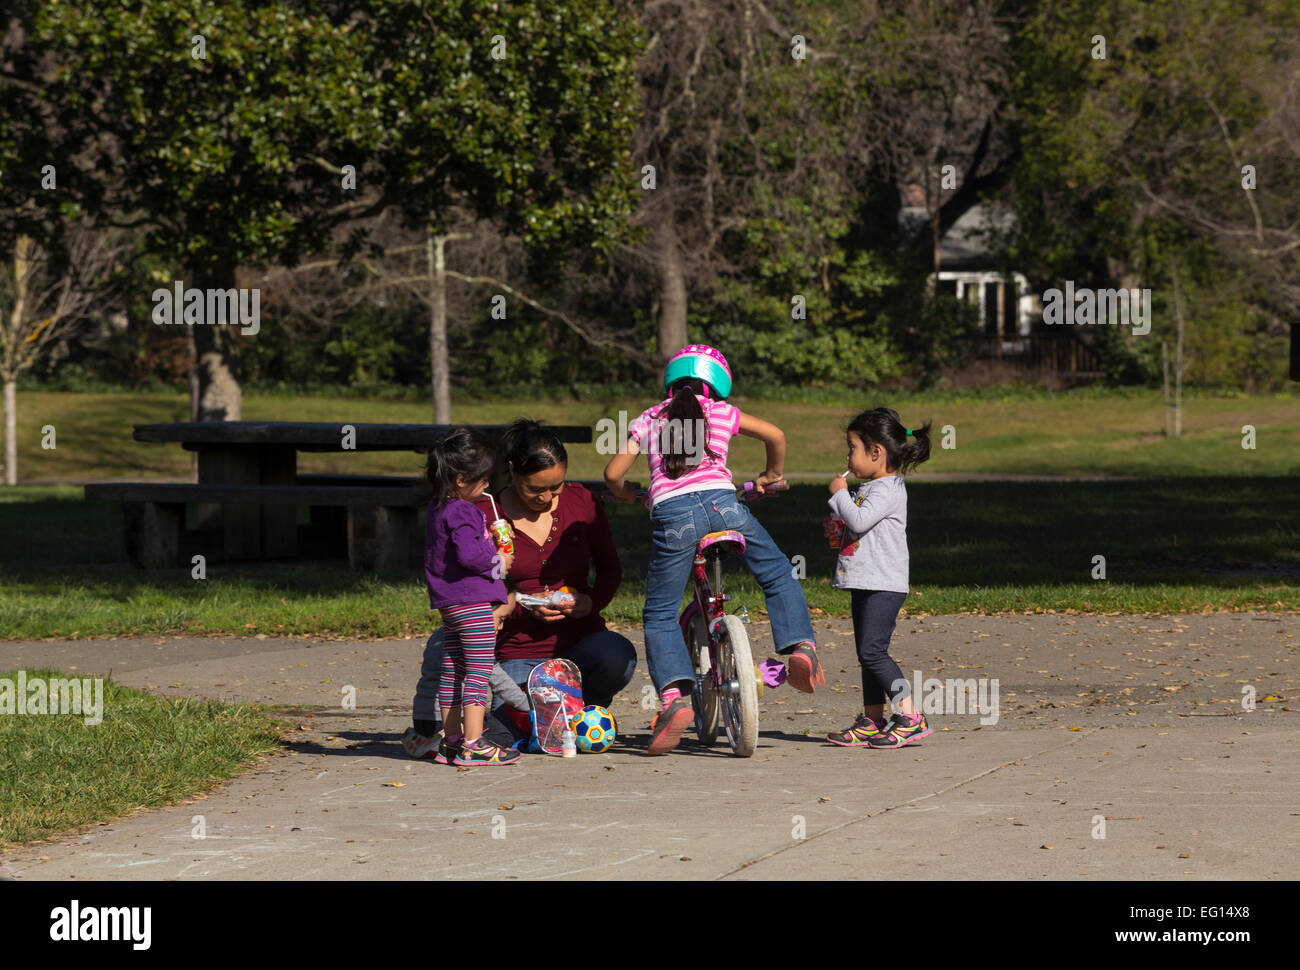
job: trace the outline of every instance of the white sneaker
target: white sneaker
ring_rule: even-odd
[[[408,727],[402,737],[401,742],[403,749],[413,758],[418,759],[429,758],[436,754],[441,740],[441,733],[432,738],[422,736],[416,733],[414,727]]]

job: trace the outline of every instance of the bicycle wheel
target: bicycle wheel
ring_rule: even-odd
[[[710,663],[707,624],[697,609],[691,619],[688,629],[687,645],[696,675],[692,696],[695,713],[695,725],[701,744],[708,746],[715,744],[718,728],[718,695],[712,688],[709,677]]]
[[[726,614],[718,625],[718,661],[721,676],[720,705],[723,723],[734,754],[740,757],[750,757],[755,749],[758,726],[758,705],[754,666],[748,637],[742,622],[738,617]]]

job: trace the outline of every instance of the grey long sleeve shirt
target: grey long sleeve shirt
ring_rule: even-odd
[[[909,592],[909,555],[906,538],[907,498],[903,477],[895,475],[865,482],[852,497],[848,489],[836,492],[828,502],[831,511],[845,522],[833,583],[836,588]]]

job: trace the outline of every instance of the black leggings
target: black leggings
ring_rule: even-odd
[[[908,594],[903,592],[853,589],[851,593],[851,607],[855,640],[861,668],[861,679],[864,706],[883,705],[887,695],[894,703],[911,695],[910,687],[899,666],[887,653],[898,613]]]

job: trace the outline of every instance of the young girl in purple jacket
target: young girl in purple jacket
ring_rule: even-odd
[[[446,630],[445,651],[438,699],[444,715],[444,737],[434,762],[468,766],[492,766],[516,764],[520,752],[501,748],[481,737],[488,698],[488,681],[494,663],[496,630],[493,606],[507,602],[504,580],[514,556],[500,553],[490,535],[486,517],[473,501],[486,490],[496,455],[467,428],[457,428],[439,442],[429,451],[426,476],[434,492],[427,510],[425,568],[431,607],[439,610]]]

